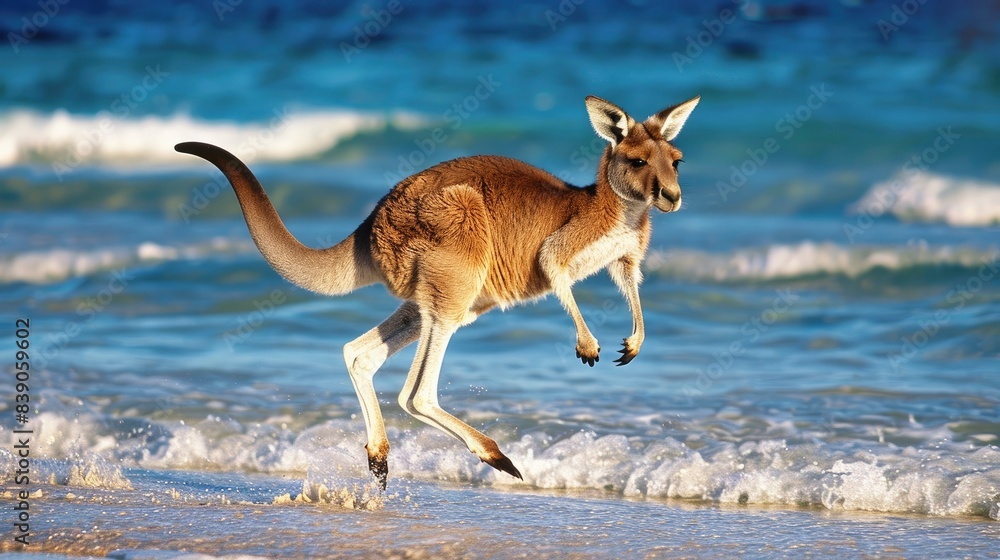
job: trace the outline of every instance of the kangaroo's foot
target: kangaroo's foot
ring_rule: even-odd
[[[596,338],[591,336],[586,338],[578,338],[576,349],[576,356],[581,359],[582,363],[586,364],[592,367],[600,360],[599,354],[600,350],[600,347]]]
[[[614,361],[619,366],[625,365],[631,362],[639,353],[641,342],[636,341],[634,337],[631,337],[623,339],[623,348],[617,351],[623,355]]]
[[[374,475],[378,482],[381,490],[385,490],[387,486],[388,468],[387,453],[373,453],[369,450],[368,457],[368,463],[370,472]]]
[[[498,470],[509,474],[519,479],[523,480],[523,478],[519,471],[514,465],[511,460],[502,454],[498,454],[500,456],[487,459],[481,458],[481,460]]]

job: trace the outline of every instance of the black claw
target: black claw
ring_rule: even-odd
[[[622,366],[627,364],[631,362],[636,355],[629,355],[625,354],[619,358],[615,361],[617,366]]]
[[[582,355],[578,349],[576,352],[576,356],[581,359],[582,363],[588,365],[592,367],[594,366],[595,362],[599,362],[600,359],[599,354],[592,357]],[[600,353],[600,347],[598,347],[597,352]]]
[[[377,479],[381,490],[385,491],[387,486],[388,466],[387,457],[376,457],[368,456],[369,468],[371,472]]]
[[[615,360],[617,366],[625,365],[631,362],[639,353],[630,349],[628,343],[628,339],[623,339],[623,348],[616,351],[622,355]]]
[[[577,353],[577,357],[580,358],[582,363],[588,365],[593,366],[596,361],[599,361],[599,356],[595,357],[591,357],[580,355],[582,354]]]
[[[482,460],[492,467],[496,469],[509,474],[523,481],[523,478],[519,471],[513,464],[511,460],[505,456],[502,455],[498,458],[490,460]]]

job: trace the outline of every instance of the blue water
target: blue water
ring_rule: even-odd
[[[604,274],[573,288],[585,318],[604,348],[604,360],[590,369],[573,357],[573,324],[554,298],[483,317],[454,336],[444,364],[441,405],[495,438],[525,476],[522,483],[476,462],[460,443],[405,416],[395,403],[414,349],[390,358],[376,378],[392,444],[390,485],[417,484],[416,499],[433,500],[450,484],[475,485],[493,499],[505,492],[571,490],[617,502],[690,500],[704,507],[735,504],[1000,520],[1000,240],[1000,167],[994,146],[1000,129],[1000,57],[987,3],[925,3],[892,31],[893,3],[791,3],[733,2],[733,22],[720,24],[731,4],[584,3],[560,15],[559,4],[405,3],[387,20],[362,6],[307,3],[234,6],[219,19],[211,3],[116,7],[114,14],[89,3],[66,5],[29,41],[6,47],[0,66],[0,306],[11,342],[15,317],[31,318],[33,426],[39,470],[55,494],[89,486],[126,497],[149,478],[278,475],[301,487],[353,488],[367,483],[363,421],[340,353],[343,345],[379,322],[399,305],[377,286],[340,298],[320,298],[283,282],[255,251],[229,186],[207,163],[172,151],[178,141],[219,143],[251,164],[292,232],[307,245],[329,246],[346,236],[401,176],[455,156],[489,153],[519,158],[581,185],[592,182],[602,143],[591,131],[582,101],[589,93],[610,99],[640,118],[700,93],[702,101],[679,137],[685,206],[678,214],[656,215],[642,289],[647,341],[634,363],[614,369],[611,352],[632,327],[627,306]],[[20,1],[0,8],[6,36],[39,7]],[[3,398],[4,440],[13,442],[13,398]],[[255,503],[296,491],[266,484]],[[552,509],[581,495],[540,494]],[[15,465],[9,444],[0,453],[8,480]]]

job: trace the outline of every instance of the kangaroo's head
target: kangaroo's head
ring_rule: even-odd
[[[681,205],[681,190],[678,180],[678,167],[681,161],[682,153],[670,143],[677,135],[701,98],[696,97],[683,103],[665,109],[641,122],[637,122],[618,106],[595,96],[588,96],[585,101],[591,122],[597,134],[611,143],[603,154],[602,170],[606,168],[606,175],[611,187],[619,197],[627,201],[653,206],[664,212],[677,211]]]

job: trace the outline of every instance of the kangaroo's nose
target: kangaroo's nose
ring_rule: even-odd
[[[655,207],[661,211],[666,212],[672,212],[680,209],[681,203],[681,190],[679,186],[675,184],[671,186],[664,187],[657,181],[655,185],[655,191],[656,197],[653,202]]]
[[[658,197],[663,198],[676,205],[681,198],[681,194],[680,189],[669,189],[660,187],[658,191]]]

